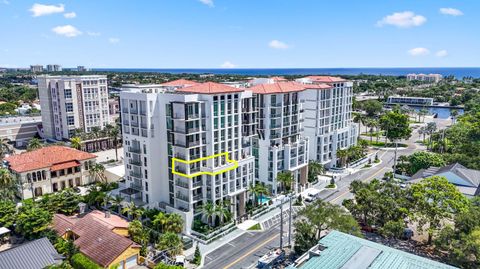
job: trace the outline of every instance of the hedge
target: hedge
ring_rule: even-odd
[[[102,267],[101,267],[92,261],[87,257],[84,255],[80,253],[76,253],[78,254],[73,255],[71,259],[71,264],[74,269],[102,269]]]

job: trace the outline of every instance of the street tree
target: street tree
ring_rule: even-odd
[[[428,240],[427,244],[431,244],[433,236],[441,229],[444,222],[453,220],[455,214],[464,212],[467,210],[468,200],[459,190],[444,177],[438,176],[434,176],[425,179],[418,183],[413,184],[409,189],[409,196],[413,204],[413,209],[411,212],[413,219],[417,221],[419,225],[419,231],[423,231],[425,225],[427,226]]]

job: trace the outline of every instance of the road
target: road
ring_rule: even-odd
[[[280,231],[278,217],[273,220],[268,222],[269,226],[265,231],[257,232],[247,232],[212,252],[206,255],[204,268],[226,269],[235,268],[254,268],[259,258],[271,250],[279,246],[279,237]],[[349,184],[355,180],[369,181],[375,178],[379,178],[383,177],[384,173],[392,170],[395,154],[394,150],[380,150],[378,154],[381,163],[370,169],[361,170],[353,174],[344,176],[336,180],[337,190],[325,190],[320,193],[320,198],[325,201],[335,204],[341,204],[345,199],[349,199],[353,197],[349,190]],[[411,138],[407,141],[401,143],[407,143],[408,147],[397,151],[397,157],[403,155],[409,155],[416,151],[425,149],[424,147],[415,143],[419,139],[418,128],[413,131]],[[450,124],[450,120],[434,119],[439,129],[445,128]],[[288,218],[284,217],[284,242],[287,243]],[[285,211],[284,216],[287,216]]]

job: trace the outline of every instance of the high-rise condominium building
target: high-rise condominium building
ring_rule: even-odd
[[[311,76],[295,80],[306,85],[308,88],[300,93],[300,98],[304,102],[303,106],[304,110],[304,135],[309,138],[309,159],[317,161],[329,167],[335,167],[337,160],[336,153],[338,149],[344,149],[356,144],[357,132],[356,124],[353,124],[351,115],[353,91],[352,86],[352,82],[337,77],[319,76]],[[312,89],[307,85],[317,85],[320,89]]]
[[[39,73],[43,72],[44,67],[42,66],[44,65],[31,65],[30,67],[30,71],[33,73]]]
[[[58,72],[62,71],[62,69],[61,65],[54,64],[51,64],[47,65],[47,72]]]
[[[92,128],[97,127],[101,129],[109,123],[108,89],[106,76],[101,75],[83,76],[49,76],[46,75],[38,77],[38,85],[40,100],[44,136],[50,139],[59,140],[68,139],[72,137],[76,129],[80,129],[87,133],[92,131]]]
[[[410,81],[416,80],[430,82],[437,83],[443,79],[443,76],[440,74],[416,74],[412,73],[407,75],[407,80]]]
[[[163,208],[171,212],[179,213],[186,221],[186,231],[189,232],[194,218],[200,216],[200,207],[207,203],[227,206],[236,218],[245,215],[246,191],[249,185],[254,179],[254,158],[251,151],[252,138],[256,133],[256,104],[251,90],[240,89],[217,83],[200,83],[185,81],[177,81],[160,85],[152,85],[143,88],[138,86],[126,87],[120,94],[127,183],[130,187],[123,192],[151,206]]]

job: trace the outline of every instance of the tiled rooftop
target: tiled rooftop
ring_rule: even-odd
[[[10,168],[18,173],[45,168],[49,168],[53,167],[58,170],[59,165],[68,163],[67,166],[71,166],[72,162],[76,162],[96,158],[96,155],[71,148],[62,146],[49,146],[40,149],[15,155],[5,158],[5,160],[9,162]]]
[[[210,82],[206,82],[183,88],[176,89],[177,92],[193,93],[202,94],[218,94],[225,93],[242,92],[244,89],[235,88],[227,85],[218,83]]]

